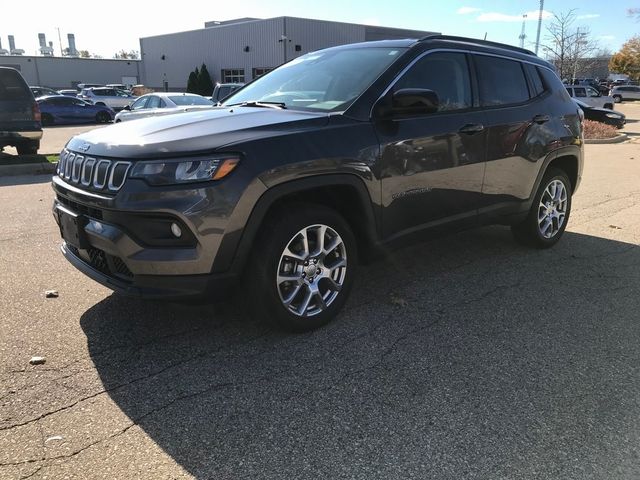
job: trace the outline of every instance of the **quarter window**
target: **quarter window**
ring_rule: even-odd
[[[544,85],[539,72],[537,68],[530,64],[525,64],[525,68],[527,71],[531,82],[532,92],[532,96],[536,97],[542,94],[545,90]]]
[[[522,103],[529,99],[529,92],[521,63],[517,61],[488,56],[476,55],[475,62],[477,69],[481,106],[493,106]]]
[[[394,90],[410,88],[432,89],[438,96],[439,100],[439,111],[446,111],[470,108],[472,105],[470,79],[469,71],[465,55],[458,53],[433,53],[425,56],[416,62],[394,86]]]
[[[223,69],[221,76],[223,83],[245,83],[245,76],[244,69]]]

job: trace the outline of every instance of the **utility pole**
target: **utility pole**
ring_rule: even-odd
[[[541,29],[542,19],[544,4],[544,0],[540,0],[539,14],[538,21],[536,40],[535,49],[535,53],[537,56],[539,49],[540,39]]]
[[[64,54],[61,39],[60,28],[58,27],[56,27],[58,34],[59,42],[61,57],[65,55]]]
[[[520,48],[524,48],[525,38],[526,38],[525,29],[525,23],[527,18],[527,14],[523,14],[522,17],[523,17],[521,33],[519,37],[520,41]]]

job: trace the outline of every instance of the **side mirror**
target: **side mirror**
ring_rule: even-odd
[[[437,112],[439,107],[439,100],[437,95],[433,90],[416,88],[399,89],[393,93],[389,103],[388,99],[384,104],[379,105],[378,112],[380,116],[390,116],[423,115]]]
[[[131,111],[131,106],[129,105],[127,105],[123,107],[123,110],[130,111]]]

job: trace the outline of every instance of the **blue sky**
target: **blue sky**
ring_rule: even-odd
[[[435,31],[451,34],[481,38],[487,33],[487,39],[518,45],[523,13],[528,13],[526,28],[527,42],[535,42],[538,0],[477,0],[459,1],[397,0],[390,2],[379,2],[359,0],[325,0],[312,2],[301,0],[272,0],[264,1],[244,0],[237,2],[183,0],[164,9],[158,1],[146,4],[142,2],[88,3],[67,0],[49,1],[24,0],[3,5],[0,21],[0,37],[3,47],[7,48],[7,34],[15,34],[18,48],[22,48],[29,54],[34,54],[38,45],[37,34],[43,31],[59,51],[57,26],[62,34],[62,44],[66,48],[66,33],[75,33],[78,47],[109,58],[120,49],[139,49],[138,37],[201,28],[207,20],[220,20],[248,16],[266,18],[284,15]],[[545,0],[545,17],[575,8],[579,18],[575,26],[589,27],[594,38],[598,39],[602,46],[615,52],[627,38],[640,33],[640,23],[626,16],[626,10],[633,7],[640,8],[640,0],[616,0],[609,2],[598,0]]]

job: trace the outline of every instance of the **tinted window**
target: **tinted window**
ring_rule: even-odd
[[[31,97],[32,93],[22,79],[20,74],[13,70],[8,70],[0,69],[0,100],[16,100],[27,99]]]
[[[529,100],[529,93],[522,66],[520,62],[493,57],[476,55],[475,62],[477,67],[480,97],[480,104],[483,106],[490,106],[521,103]]]
[[[587,93],[589,97],[596,97],[600,96],[599,92],[594,89],[595,88],[588,87],[587,89]]]
[[[394,90],[409,88],[420,88],[433,90],[438,96],[440,104],[439,111],[464,109],[472,107],[469,71],[465,55],[458,53],[435,53],[426,55],[410,68],[394,86]]]
[[[540,74],[537,68],[530,64],[524,64],[525,68],[527,71],[531,82],[532,90],[532,96],[537,96],[541,95],[544,91],[544,85],[541,78]]]
[[[582,87],[575,87],[574,90],[574,96],[578,98],[583,98],[587,96],[586,93],[586,89]]]

